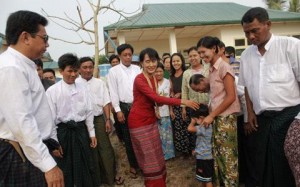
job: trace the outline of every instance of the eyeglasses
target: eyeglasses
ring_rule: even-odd
[[[47,44],[49,37],[48,35],[42,35],[44,36],[36,34],[34,35],[37,36],[44,40],[45,44],[46,42]]]

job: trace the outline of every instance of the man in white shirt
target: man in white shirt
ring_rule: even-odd
[[[284,140],[288,129],[294,118],[300,110],[300,91],[299,87],[300,77],[300,40],[290,37],[272,35],[270,31],[271,25],[267,11],[265,9],[256,7],[249,10],[244,14],[241,23],[247,39],[253,44],[244,51],[241,57],[241,62],[239,84],[245,87],[245,92],[248,115],[248,120],[251,126],[253,135],[253,146],[255,150],[252,155],[255,160],[254,166],[256,170],[259,183],[258,186],[287,186],[291,187],[296,186],[283,149]]]
[[[121,127],[123,140],[125,144],[127,156],[129,161],[130,167],[130,172],[132,173],[132,177],[136,179],[136,170],[138,167],[134,152],[132,146],[130,135],[127,122],[128,117],[129,113],[133,100],[133,83],[135,78],[141,71],[139,67],[135,65],[131,65],[133,51],[133,47],[128,44],[123,44],[117,47],[117,51],[121,61],[121,63],[111,68],[107,77],[108,81],[108,85],[111,99],[114,110],[117,114],[117,118],[118,124]]]
[[[79,70],[80,76],[76,79],[76,83],[83,84],[87,87],[86,88],[91,96],[93,111],[95,130],[97,141],[97,148],[93,150],[94,161],[96,168],[97,186],[104,184],[113,185],[114,181],[118,184],[122,183],[122,179],[120,177],[116,177],[116,173],[115,154],[109,138],[109,133],[111,132],[110,111],[110,97],[107,88],[106,83],[100,79],[95,78],[93,77],[94,61],[89,57],[83,57],[79,59],[80,66]]]
[[[95,148],[97,143],[93,121],[94,118],[90,96],[84,85],[75,83],[75,80],[78,75],[79,62],[77,57],[72,54],[68,53],[61,56],[58,61],[59,70],[63,77],[63,79],[52,86],[46,91],[46,93],[52,114],[53,120],[57,128],[57,137],[59,142],[62,147],[61,157],[56,159],[59,166],[63,171],[65,178],[65,186],[96,186],[93,181],[96,176],[93,176],[94,172],[94,167],[92,159],[92,153],[90,147]]]
[[[28,11],[18,11],[11,14],[7,20],[6,35],[6,39],[9,47],[5,52],[0,55],[0,88],[1,86],[0,98],[0,186],[47,186],[64,186],[63,176],[62,172],[57,166],[43,140],[55,137],[52,133],[54,125],[51,119],[51,113],[43,87],[37,74],[35,62],[31,61],[40,58],[48,46],[48,37],[45,28],[48,22],[45,18],[36,13]]]

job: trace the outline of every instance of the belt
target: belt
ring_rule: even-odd
[[[26,162],[26,158],[21,148],[19,143],[15,141],[4,139],[0,138],[0,141],[6,142],[12,145],[21,158],[23,162]]]

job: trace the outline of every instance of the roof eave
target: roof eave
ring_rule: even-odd
[[[179,27],[192,26],[196,26],[215,25],[220,25],[237,24],[241,24],[241,21],[239,20],[232,20],[230,21],[223,21],[205,22],[192,22],[186,23],[168,24],[156,24],[148,25],[150,24],[145,25],[133,26],[125,26],[122,28],[121,29],[117,27],[104,27],[104,31],[120,30],[125,29],[125,30],[132,29],[142,29],[151,28],[170,27]],[[290,18],[286,19],[282,18],[274,18],[273,17],[272,22],[293,21],[300,21],[298,18]]]

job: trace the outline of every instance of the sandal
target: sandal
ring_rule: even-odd
[[[126,179],[123,179],[120,175],[119,177],[115,177],[115,181],[116,185],[123,185],[125,180]]]
[[[138,177],[137,174],[137,172],[135,171],[130,170],[130,178],[135,179]]]

